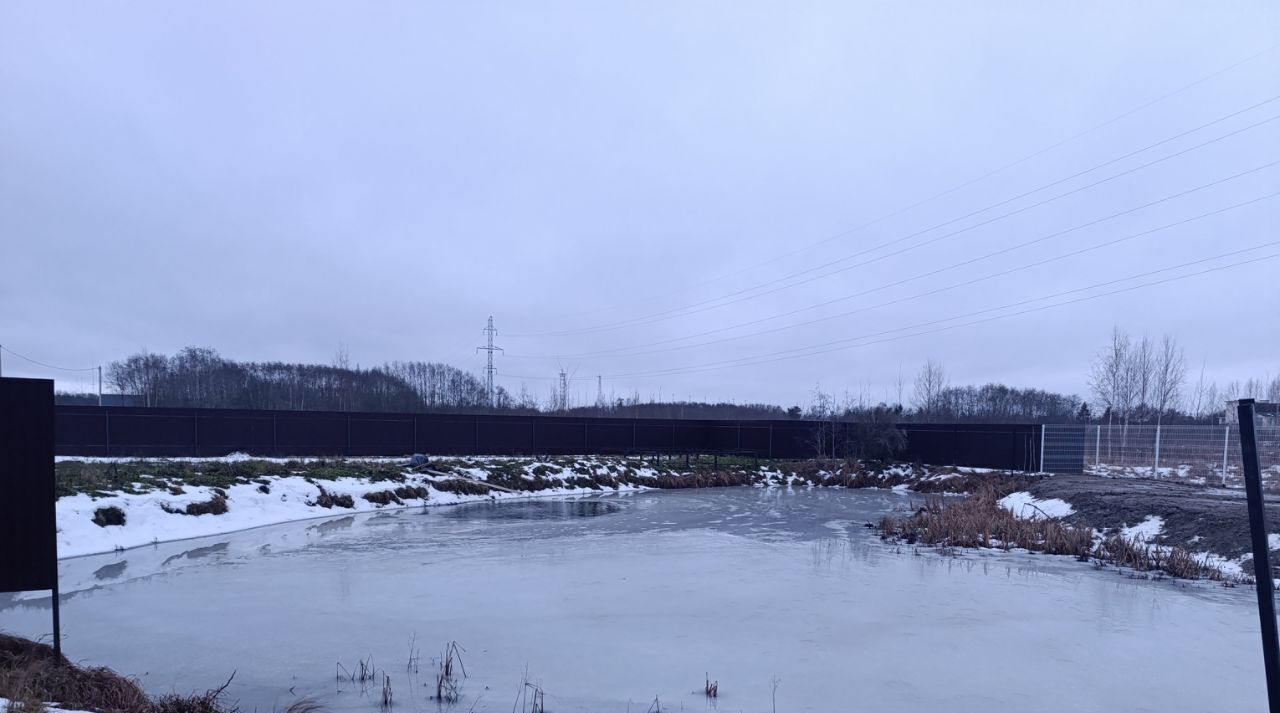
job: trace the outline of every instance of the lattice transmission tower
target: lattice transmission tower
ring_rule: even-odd
[[[486,390],[489,406],[492,408],[496,407],[496,396],[494,378],[496,371],[493,359],[494,352],[504,352],[502,348],[494,345],[494,337],[497,332],[493,322],[493,316],[488,316],[487,327],[483,330],[487,338],[486,346],[476,347],[477,352],[484,350],[487,354],[487,365],[485,370],[486,378]]]

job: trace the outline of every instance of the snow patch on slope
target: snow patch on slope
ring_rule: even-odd
[[[1134,540],[1145,543],[1149,543],[1159,536],[1163,530],[1164,524],[1164,520],[1158,516],[1152,515],[1147,517],[1144,521],[1136,525],[1121,529],[1121,534],[1128,539]]]
[[[999,501],[999,505],[1013,513],[1015,517],[1030,519],[1041,517],[1061,518],[1069,516],[1074,513],[1073,507],[1066,501],[1059,499],[1036,499],[1029,492],[1019,491],[1006,496]]]

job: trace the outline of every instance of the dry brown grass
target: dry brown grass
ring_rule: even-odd
[[[126,516],[123,510],[116,506],[108,506],[95,509],[93,522],[101,527],[126,525]]]
[[[326,508],[340,507],[345,508],[354,508],[355,506],[352,496],[348,494],[334,494],[329,492],[322,486],[317,486],[320,492],[313,503],[308,503]]]
[[[490,493],[492,489],[484,484],[461,478],[434,481],[430,484],[438,491],[469,495],[486,495]]]
[[[424,486],[412,486],[406,485],[390,490],[376,491],[367,493],[362,496],[364,500],[380,505],[403,505],[405,500],[424,500],[429,499],[429,489]]]
[[[1216,581],[1235,581],[1217,568],[1207,564],[1185,548],[1178,546],[1171,547],[1149,544],[1135,538],[1129,538],[1119,534],[1112,534],[1103,538],[1094,553],[1097,558],[1106,562],[1130,568],[1139,572],[1162,572],[1172,577],[1187,579],[1208,579]]]
[[[919,480],[913,484],[912,490],[921,493],[977,493],[991,488],[1002,496],[1014,492],[1027,489],[1036,479],[1035,477],[1008,473],[959,473],[952,469],[941,469],[930,474],[950,474],[949,477],[942,478],[932,477]]]
[[[404,500],[415,499],[424,500],[429,499],[429,489],[424,486],[407,486],[397,487],[393,492],[395,496]]]
[[[222,697],[224,692],[232,680],[228,679],[221,687],[209,690],[201,694],[196,694],[185,696],[170,694],[157,698],[152,704],[151,709],[152,713],[235,713],[238,709],[227,704]]]
[[[897,522],[894,533],[908,542],[948,547],[1022,549],[1030,551],[1087,557],[1093,548],[1093,529],[1086,527],[1072,527],[1058,520],[1046,518],[1020,519],[998,504],[998,500],[1006,494],[1001,487],[988,486],[961,500],[947,502],[940,499],[931,499],[912,515]],[[881,529],[885,530],[888,526],[882,522]]]
[[[751,485],[756,481],[753,473],[720,471],[707,473],[665,474],[656,476],[646,483],[653,487],[661,489],[678,489],[724,487]]]
[[[910,544],[920,544],[942,548],[982,548],[1021,549],[1049,554],[1070,555],[1082,561],[1094,560],[1100,564],[1113,564],[1140,572],[1156,572],[1176,578],[1234,582],[1233,578],[1205,562],[1183,547],[1154,545],[1118,534],[1108,535],[1095,542],[1095,533],[1091,527],[1070,525],[1058,519],[1045,517],[1022,519],[998,504],[1000,498],[1018,487],[1015,479],[996,481],[961,500],[930,499],[912,515],[901,519],[885,515],[878,527],[883,539],[899,538]]]
[[[403,504],[402,500],[391,490],[385,490],[366,493],[361,497],[365,500],[378,505],[388,505],[392,504],[401,505]]]
[[[216,492],[209,500],[189,504],[182,508],[177,508],[164,504],[160,505],[164,511],[173,514],[183,514],[193,516],[208,514],[218,515],[226,513],[229,508],[225,492]]]
[[[72,664],[64,657],[56,657],[51,646],[14,636],[0,634],[0,696],[15,701],[14,711],[40,711],[45,709],[45,703],[56,703],[60,708],[117,713],[237,713],[237,708],[224,700],[223,693],[231,681],[201,694],[185,696],[172,694],[151,700],[134,679],[119,674],[105,667],[82,667]],[[285,713],[317,713],[319,707],[305,698],[288,708]]]
[[[12,636],[0,634],[0,696],[22,703],[24,708],[39,710],[44,702],[55,702],[69,708],[85,710],[120,711],[127,713],[143,713],[152,711],[152,703],[137,683],[106,668],[83,668],[72,665],[64,658],[58,659],[50,646]]]

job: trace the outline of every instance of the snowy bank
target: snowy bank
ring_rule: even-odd
[[[695,487],[777,481],[782,475],[765,467],[730,466],[728,476],[703,471],[679,472],[668,466],[621,458],[564,458],[546,461],[523,458],[484,457],[435,460],[413,468],[403,459],[390,458],[329,461],[322,459],[261,459],[235,455],[223,458],[152,461],[96,459],[60,459],[60,485],[79,491],[60,497],[56,505],[59,555],[64,558],[109,552],[151,544],[214,535],[306,519],[399,508],[451,505],[470,502],[633,492],[655,487]]]
[[[380,504],[364,498],[368,494],[388,492],[388,484],[350,477],[317,484],[297,476],[266,477],[267,483],[234,485],[228,488],[188,487],[178,496],[163,490],[139,494],[118,494],[95,498],[83,493],[58,499],[57,506],[59,558],[96,554],[150,544],[214,535],[300,520],[401,507],[440,506],[470,502],[584,494],[583,488],[559,486],[532,492],[489,491],[485,494],[467,494],[429,489],[427,498],[401,499],[400,504]],[[227,511],[219,514],[188,515],[183,511],[188,505],[207,502],[220,494],[225,492]],[[99,509],[116,507],[124,514],[125,524],[100,526],[93,521]],[[333,497],[350,496],[350,506],[319,504],[323,493]],[[432,478],[406,479],[408,486],[431,488]],[[645,487],[621,484],[613,492],[641,490]]]

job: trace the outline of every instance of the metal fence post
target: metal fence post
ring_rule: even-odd
[[[1253,399],[1242,399],[1237,402],[1237,410],[1240,427],[1240,440],[1248,506],[1257,597],[1270,712],[1280,713],[1280,633],[1277,628],[1274,598],[1274,583],[1269,558],[1268,537],[1265,524],[1265,512],[1255,429],[1255,408]]]
[[[1154,461],[1152,473],[1153,477],[1159,478],[1159,464],[1161,435],[1161,424],[1157,423],[1156,427],[1155,436]]]
[[[1230,426],[1229,424],[1225,427],[1224,436],[1223,458],[1222,477],[1222,483],[1225,488],[1227,482],[1227,476],[1228,460],[1229,444]]]
[[[1047,424],[1041,424],[1041,435],[1039,472],[1045,472],[1045,456],[1046,438]]]

